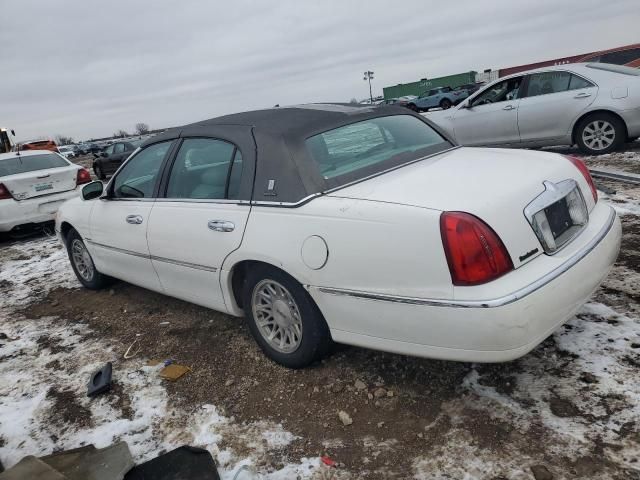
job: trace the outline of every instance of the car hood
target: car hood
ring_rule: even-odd
[[[544,181],[559,182],[570,178],[576,180],[580,186],[589,210],[595,206],[588,184],[571,162],[558,154],[520,150],[459,147],[333,192],[332,196],[398,204],[441,211],[460,211],[470,213],[480,218],[492,227],[502,239],[516,265],[520,256],[537,248],[541,252],[540,244],[522,211],[531,201],[545,190]]]

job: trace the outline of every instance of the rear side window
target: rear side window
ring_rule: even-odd
[[[569,90],[573,90],[585,88],[594,87],[595,85],[589,81],[581,77],[572,74],[569,86]]]
[[[351,181],[419,158],[428,154],[450,147],[450,144],[428,125],[413,116],[405,115],[380,117],[340,127],[306,139],[306,146],[325,180]]]
[[[571,78],[571,74],[567,72],[557,71],[553,71],[551,72],[547,72],[535,74],[529,76],[529,83],[526,96],[531,97],[541,95],[563,92],[569,90],[569,85]]]
[[[170,174],[166,194],[166,198],[203,199],[220,199],[237,198],[242,167],[242,158],[240,153],[232,143],[216,139],[192,138],[183,141]]]
[[[68,167],[70,164],[58,155],[51,153],[53,154],[31,155],[23,155],[7,159],[0,160],[0,177],[53,168]]]

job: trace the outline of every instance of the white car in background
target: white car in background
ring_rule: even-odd
[[[92,181],[89,171],[70,162],[62,155],[46,150],[29,150],[25,151],[0,154],[0,232],[19,232],[45,222],[53,221],[57,209],[64,201],[78,196],[82,185]]]
[[[75,151],[72,147],[68,146],[59,146],[58,149],[59,153],[68,159],[73,158],[77,155]]]
[[[640,136],[640,70],[629,67],[599,63],[581,63],[547,67],[519,73],[498,80],[481,89],[459,105],[446,111],[433,112],[426,115],[460,144],[467,146],[536,147],[577,144],[582,152],[589,155],[609,153],[625,142]]]
[[[113,277],[236,316],[246,316],[253,336],[269,358],[289,367],[303,367],[324,354],[331,341],[423,357],[482,362],[507,361],[526,354],[574,314],[598,286],[617,257],[622,233],[614,210],[599,198],[586,166],[579,159],[541,152],[457,147],[423,117],[403,107],[327,105],[314,104],[229,115],[169,130],[147,141],[128,158],[108,183],[94,182],[83,188],[82,197],[63,204],[56,219],[56,230],[80,282],[89,289],[103,288]]]

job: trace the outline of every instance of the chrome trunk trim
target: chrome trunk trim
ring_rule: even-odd
[[[321,292],[333,295],[349,296],[364,299],[414,305],[460,308],[490,308],[501,307],[517,301],[535,292],[551,282],[569,270],[594,250],[610,231],[616,219],[616,212],[610,206],[610,212],[607,221],[600,231],[581,249],[573,256],[556,268],[530,284],[516,291],[498,298],[483,300],[465,300],[433,299],[399,296],[328,287],[315,287]]]

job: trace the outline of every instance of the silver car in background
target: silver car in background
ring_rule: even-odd
[[[640,70],[629,67],[599,63],[581,63],[540,68],[501,78],[480,90],[456,107],[443,111],[432,112],[424,115],[443,129],[460,144],[468,146],[539,147],[557,145],[578,145],[581,151],[589,155],[609,153],[624,143],[640,136]]]

